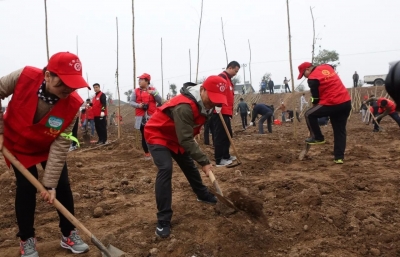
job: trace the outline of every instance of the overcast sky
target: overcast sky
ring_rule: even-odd
[[[316,52],[320,49],[336,50],[340,56],[339,74],[347,87],[352,85],[352,75],[356,70],[360,76],[386,74],[389,61],[400,60],[400,42],[398,10],[400,9],[400,0],[338,0],[334,1],[320,0],[293,0],[289,2],[292,39],[292,49],[294,77],[298,75],[297,67],[302,61],[311,61],[312,29],[312,21],[309,8],[313,7],[318,38]],[[235,60],[242,64],[246,63],[247,67],[238,71],[242,81],[245,73],[246,81],[250,80],[249,65],[250,54],[248,39],[252,49],[251,75],[253,86],[257,91],[263,73],[270,72],[275,84],[281,84],[284,77],[290,77],[286,0],[204,0],[203,18],[201,30],[200,49],[199,77],[217,74],[226,66],[226,61],[221,29],[221,17],[223,18],[226,43],[229,61]],[[117,61],[116,24],[116,16],[119,22],[119,80],[121,100],[126,100],[125,92],[133,87],[132,26],[132,0],[47,0],[49,45],[50,55],[62,51],[77,52],[76,38],[78,37],[78,54],[82,62],[84,76],[88,75],[89,84],[100,83],[103,91],[109,90],[116,97],[116,83],[115,74]],[[175,83],[178,87],[190,80],[189,49],[191,50],[192,70],[191,78],[193,82],[196,76],[198,27],[202,0],[135,0],[136,77],[145,72],[151,74],[152,83],[162,93],[161,66],[161,37],[163,41],[164,97],[168,92],[170,83]],[[0,77],[27,65],[43,68],[47,61],[46,53],[44,0],[0,0]],[[83,98],[87,98],[87,90],[83,89],[78,91]],[[295,78],[295,86],[299,83]]]

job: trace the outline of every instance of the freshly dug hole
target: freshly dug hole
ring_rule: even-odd
[[[255,218],[259,218],[263,216],[263,202],[259,199],[249,196],[242,192],[242,190],[234,190],[230,192],[229,192],[227,196],[233,203],[237,208],[245,212],[251,216]]]

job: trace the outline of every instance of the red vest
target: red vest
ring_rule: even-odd
[[[93,109],[94,108],[90,106],[86,106],[86,115],[88,120],[93,120],[94,118]]]
[[[392,101],[388,99],[382,97],[377,100],[378,108],[379,106],[378,112],[379,114],[383,113],[389,106],[391,108],[391,112],[388,114],[391,114],[395,112],[396,112],[396,104]],[[381,102],[382,100],[386,100],[387,101],[387,105],[385,107],[381,107]]]
[[[147,112],[150,116],[154,114],[157,108],[155,98],[154,96],[150,94],[146,91],[139,89],[141,88],[136,88],[135,91],[136,99],[136,103],[143,103],[148,104],[148,108]],[[135,116],[143,116],[145,115],[145,111],[144,110],[140,108],[136,108],[135,111]],[[148,87],[148,90],[154,90],[156,89],[152,87]]]
[[[226,80],[227,89],[225,91],[226,96],[227,100],[227,105],[223,105],[221,109],[221,112],[222,114],[232,116],[233,114],[234,96],[234,87],[231,81],[231,80],[226,72],[222,72],[222,73],[218,75]],[[215,109],[214,112],[215,113],[216,113]]]
[[[92,100],[93,106],[92,105],[93,116],[95,117],[99,117],[101,114],[102,105],[100,101],[100,98],[103,93],[101,91],[96,95],[94,96]],[[105,115],[106,117],[107,115],[107,107],[104,111]]]
[[[48,113],[37,123],[33,124],[34,117],[39,99],[36,95],[40,85],[43,81],[44,77],[41,69],[27,66],[23,70],[19,78],[15,87],[12,99],[8,105],[7,111],[4,117],[4,146],[27,168],[48,159],[50,147],[57,137],[70,125],[83,102],[78,93],[74,92],[65,99],[60,99]]]
[[[83,123],[86,119],[86,113],[84,114],[81,113],[81,122]]]
[[[323,64],[316,67],[311,73],[307,79],[315,79],[320,81],[319,90],[319,105],[337,105],[351,100],[348,92],[339,77],[335,71],[331,66],[326,64]]]
[[[200,133],[201,126],[206,122],[206,117],[201,114],[197,103],[187,97],[183,95],[178,95],[162,105],[163,106],[159,107],[146,124],[144,130],[144,134],[146,142],[150,144],[156,144],[164,146],[170,149],[175,153],[184,153],[185,150],[180,146],[176,133],[174,121],[167,115],[162,111],[168,108],[171,108],[179,104],[185,103],[190,104],[193,113],[194,121],[196,125],[193,129],[193,137]]]

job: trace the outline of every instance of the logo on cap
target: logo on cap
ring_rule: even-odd
[[[68,64],[71,66],[73,66],[76,71],[81,71],[82,67],[79,59],[75,59],[77,60],[73,60]]]
[[[322,74],[326,76],[330,75],[330,72],[327,70],[322,70]]]
[[[221,92],[224,92],[226,88],[224,83],[219,83],[218,85]]]

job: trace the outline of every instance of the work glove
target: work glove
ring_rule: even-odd
[[[102,117],[106,116],[104,115],[106,114],[102,111],[100,115]]]
[[[246,112],[250,115],[250,111]]]
[[[255,124],[252,122],[250,122],[249,126],[253,126]]]
[[[239,114],[237,113],[236,111],[235,115]]]
[[[219,113],[221,112],[222,108],[223,107],[217,107],[216,105],[215,109],[216,113],[220,114]]]

